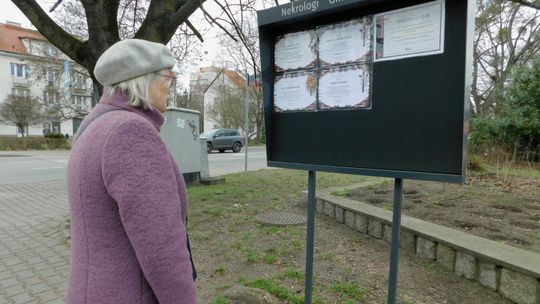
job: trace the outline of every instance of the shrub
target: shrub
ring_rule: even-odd
[[[30,137],[24,137],[20,138],[16,137],[0,137],[0,150],[8,151],[27,150],[38,150],[61,149],[70,149],[70,143],[63,136],[60,138]]]
[[[60,133],[48,133],[43,136],[46,138],[55,138],[57,139],[64,138],[64,135]]]

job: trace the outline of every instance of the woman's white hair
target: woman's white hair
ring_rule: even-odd
[[[118,93],[123,93],[127,96],[128,102],[131,106],[137,107],[145,109],[153,109],[153,101],[150,92],[150,86],[157,76],[156,73],[150,73],[141,76],[118,83],[111,86],[105,87],[104,92],[110,97],[111,97]]]

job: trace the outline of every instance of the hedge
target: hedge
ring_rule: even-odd
[[[70,142],[63,138],[28,137],[0,137],[0,151],[33,150],[41,150],[64,149],[70,149]]]

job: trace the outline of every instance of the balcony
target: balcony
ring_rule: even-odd
[[[17,76],[12,76],[12,81],[14,86],[22,86],[26,87],[30,86],[30,82],[28,78]]]

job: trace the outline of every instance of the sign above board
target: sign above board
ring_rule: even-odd
[[[304,1],[293,1],[289,3],[261,11],[258,12],[258,24],[260,26],[282,20],[286,20],[291,18],[303,16],[309,14],[323,12],[328,10],[345,9],[350,5],[362,2],[367,2],[364,0],[306,0]],[[384,1],[380,0],[371,2],[387,2],[388,0]]]

